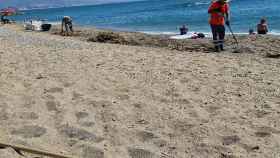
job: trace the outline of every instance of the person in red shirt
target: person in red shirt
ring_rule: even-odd
[[[229,6],[227,2],[227,0],[218,0],[213,2],[212,1],[210,8],[209,6],[208,12],[210,15],[210,20],[209,22],[211,27],[213,38],[214,43],[215,47],[215,51],[219,52],[221,49],[223,52],[224,48],[225,29],[225,24],[228,25],[230,25],[229,18]]]

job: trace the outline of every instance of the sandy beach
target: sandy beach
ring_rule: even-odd
[[[149,42],[141,46],[140,38],[132,45],[91,42],[86,37],[65,37],[49,33],[27,32],[17,25],[6,25],[0,27],[0,143],[15,144],[60,154],[69,155],[75,158],[280,158],[280,58],[276,58],[280,48],[280,37],[274,36],[238,37],[244,51],[240,53],[232,53],[232,47],[227,45],[228,51],[220,53],[211,53],[211,43],[210,39],[178,41],[183,44],[182,49],[159,45],[148,46]],[[34,158],[42,156],[25,153],[20,154],[11,149],[0,149],[0,158]],[[228,36],[227,43],[232,43],[231,37]],[[277,55],[269,59],[268,54]]]

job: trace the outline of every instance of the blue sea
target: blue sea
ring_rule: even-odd
[[[211,0],[148,0],[146,1],[112,4],[107,4],[91,6],[86,6],[63,8],[50,9],[32,10],[24,11],[24,15],[13,17],[17,20],[22,21],[29,18],[36,18],[47,19],[51,22],[57,22],[63,16],[67,15],[73,17],[75,24],[83,26],[93,26],[99,28],[106,28],[125,31],[136,31],[150,33],[169,34],[178,32],[178,27],[184,24],[188,26],[191,32],[210,32],[208,21],[209,17],[207,11],[210,4]],[[238,33],[247,33],[250,28],[255,28],[261,17],[265,17],[268,21],[270,32],[274,34],[280,34],[280,0],[233,0],[230,2],[231,14],[231,22],[233,30]]]

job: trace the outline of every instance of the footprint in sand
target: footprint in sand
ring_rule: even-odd
[[[263,118],[272,113],[264,110],[257,110],[255,111],[254,112],[257,118]]]
[[[95,125],[95,123],[91,121],[87,121],[87,119],[89,116],[90,115],[86,112],[77,112],[75,115],[77,119],[78,124],[85,127],[91,127]]]
[[[188,99],[182,98],[180,98],[175,101],[180,104],[186,105],[190,104],[190,101]]]
[[[0,121],[8,120],[9,116],[8,118],[8,112],[7,114],[6,110],[1,110],[1,107],[0,109]]]
[[[219,109],[221,109],[221,107],[215,106],[207,106],[206,109],[206,111],[212,115],[217,115],[219,113]]]
[[[104,152],[100,149],[94,147],[86,146],[84,147],[83,148],[83,152],[82,157],[85,158],[104,158]]]
[[[21,112],[17,114],[16,114],[20,119],[27,120],[35,120],[39,118],[39,116],[34,112]]]
[[[77,112],[75,115],[78,120],[84,119],[85,118],[89,116],[90,115],[86,112]]]
[[[278,134],[279,136],[280,132],[280,131],[272,127],[262,126],[264,127],[261,127],[257,128],[257,132],[255,132],[255,135],[258,137],[269,137],[273,134]]]
[[[16,129],[15,129],[10,133],[13,135],[17,135],[21,136],[25,138],[34,138],[44,136],[42,135],[46,134],[47,130],[46,128],[34,125],[27,125],[29,126],[24,126],[20,128]]]
[[[82,99],[83,95],[74,91],[72,95],[72,100],[77,100]]]
[[[58,106],[60,106],[60,102],[52,100],[48,101],[46,103],[47,110],[51,112],[58,112],[59,110],[58,111]]]
[[[176,98],[180,96],[180,94],[179,94],[177,89],[175,87],[171,87],[171,88],[166,90],[165,95],[165,96],[170,97],[175,97]]]
[[[129,98],[129,95],[123,94],[121,94],[117,96],[118,99],[123,100],[129,100],[130,96]]]
[[[57,87],[52,87],[54,88],[46,89],[45,88],[45,93],[63,93],[63,88]]]
[[[159,138],[153,134],[153,133],[145,131],[140,131],[138,132],[137,133],[137,137],[141,140],[139,141],[145,142],[149,141],[155,138]]]
[[[24,107],[28,109],[32,108],[33,107],[31,106],[36,104],[36,102],[33,97],[29,96],[23,96],[22,100],[23,100]]]
[[[258,137],[267,137],[271,136],[271,133],[267,131],[259,131],[255,132],[255,135]]]
[[[8,116],[7,110],[6,110],[8,105],[5,103],[1,103],[0,101],[0,118],[1,122],[3,120],[8,120],[9,117]]]
[[[147,142],[151,142],[157,146],[158,147],[163,147],[167,145],[167,141],[166,141],[162,139],[161,140],[159,136],[157,136],[151,132],[145,131],[138,131],[136,135],[140,141],[144,143]]]
[[[155,158],[155,154],[153,154],[153,153],[149,151],[144,149],[130,148],[129,147],[128,151],[130,158]]]
[[[222,141],[223,145],[230,145],[234,144],[239,143],[241,139],[236,135],[232,135],[234,136],[224,136],[222,137]]]
[[[175,121],[173,125],[174,127],[174,129],[176,132],[185,133],[191,129],[192,128],[196,126],[193,124],[191,124],[187,122],[179,121]]]
[[[109,107],[113,105],[112,102],[108,101],[90,101],[88,104],[93,107],[95,108],[99,108],[100,107],[105,108]]]
[[[48,100],[55,100],[55,97],[51,95],[47,95],[44,97]]]
[[[138,109],[140,109],[144,106],[140,103],[134,103],[133,106]]]
[[[74,83],[64,82],[63,85],[65,88],[72,87],[70,86],[74,85]]]
[[[180,81],[180,83],[185,84],[189,82],[191,80],[187,78],[182,78]]]
[[[58,126],[58,131],[60,134],[65,136],[66,138],[71,139],[75,139],[80,140],[93,142],[98,143],[104,140],[103,138],[97,136],[93,133],[90,132],[84,129],[79,128],[67,125],[63,125],[59,127]]]

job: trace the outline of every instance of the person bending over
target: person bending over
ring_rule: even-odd
[[[73,29],[72,18],[68,16],[64,16],[62,20],[62,21],[61,33],[64,33],[64,29],[65,27],[66,35],[69,35],[69,32],[73,33]]]

